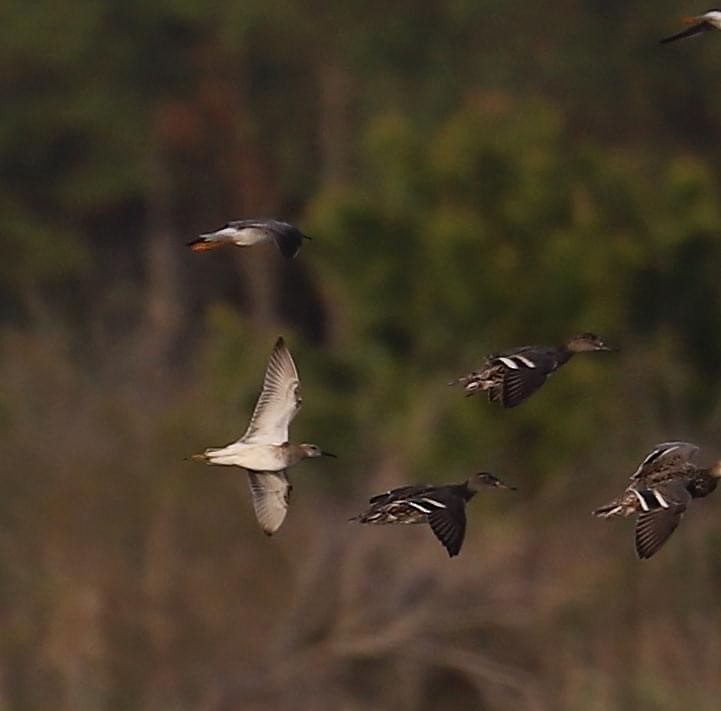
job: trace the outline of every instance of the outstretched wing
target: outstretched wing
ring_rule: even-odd
[[[262,391],[257,402],[247,430],[238,441],[247,444],[282,444],[288,441],[289,425],[301,407],[300,382],[296,367],[289,351],[282,337],[277,340],[267,366]]]
[[[715,28],[710,23],[706,22],[701,22],[692,25],[686,29],[668,37],[661,39],[659,43],[663,44],[670,43],[679,40],[696,36],[704,33]]]
[[[466,522],[465,507],[462,501],[458,500],[443,501],[445,508],[434,507],[428,515],[428,521],[433,532],[447,551],[450,558],[454,557],[460,552],[465,536]]]
[[[508,408],[514,407],[518,405],[526,399],[545,383],[547,375],[540,370],[522,366],[520,366],[515,369],[507,368],[504,372],[503,382],[501,392],[501,400],[503,407]]]
[[[301,232],[290,224],[282,223],[274,232],[274,238],[283,256],[287,259],[292,259],[297,255],[301,248],[303,240],[303,236]]]
[[[698,451],[699,447],[692,443],[676,441],[658,444],[644,459],[630,478],[632,481],[645,478],[658,479],[670,472],[684,468]]]
[[[276,532],[282,524],[287,514],[289,497],[292,487],[284,470],[277,472],[260,472],[248,471],[249,481],[255,515],[262,529],[269,536]]]
[[[678,480],[654,486],[649,492],[658,503],[658,507],[639,514],[635,531],[635,545],[637,554],[640,559],[647,559],[654,555],[668,539],[676,529],[686,509],[690,496],[687,490],[685,480]]]

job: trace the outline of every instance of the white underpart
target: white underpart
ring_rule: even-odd
[[[519,365],[511,358],[505,357],[501,357],[497,360],[499,360],[505,365],[510,368],[514,370],[519,368]]]
[[[200,237],[208,241],[229,242],[239,246],[250,246],[264,242],[269,242],[272,238],[271,233],[267,230],[251,227],[239,229],[227,226],[215,232],[203,234]]]
[[[248,444],[240,442],[235,442],[225,447],[207,449],[204,454],[212,464],[237,466],[256,471],[279,471],[287,467],[286,448],[279,445],[261,444]]]
[[[665,509],[669,508],[669,504],[658,490],[653,490],[653,493],[659,504]]]
[[[710,11],[696,18],[698,20],[707,22],[712,25],[717,29],[721,29],[721,11]]]
[[[425,514],[429,514],[430,510],[425,508],[419,504],[413,501],[407,501],[406,503],[416,509]]]
[[[239,230],[235,230],[236,235],[233,239],[236,245],[245,246],[249,246],[270,241],[272,238],[271,234],[266,230],[255,228],[244,228]]]
[[[650,510],[648,504],[640,493],[636,490],[632,488],[630,490],[636,497],[643,511],[646,512]]]
[[[261,392],[245,433],[236,441],[223,447],[206,448],[204,455],[211,464],[235,466],[258,472],[278,472],[298,462],[300,457],[286,446],[289,440],[289,426],[302,404],[299,394],[300,383],[298,373],[291,355],[284,343],[279,338],[268,362]]]
[[[202,237],[210,239],[223,240],[226,238],[229,240],[233,240],[239,232],[235,228],[225,227],[225,228],[218,230],[215,232],[201,235]]]
[[[534,363],[530,360],[524,356],[520,355],[514,357],[519,360],[528,367],[532,369],[536,367]]]
[[[432,498],[423,497],[421,500],[437,508],[439,508],[443,509],[447,508],[445,504],[436,500],[430,499]]]

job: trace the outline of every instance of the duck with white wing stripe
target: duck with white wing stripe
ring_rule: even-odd
[[[484,472],[475,475],[463,483],[438,486],[404,486],[372,497],[369,501],[370,506],[367,511],[349,520],[367,524],[383,525],[388,524],[415,524],[428,523],[436,536],[451,557],[458,555],[464,541],[466,524],[465,505],[478,491],[485,487],[496,487],[515,490],[515,488],[505,484],[492,474]]]
[[[699,450],[696,444],[678,441],[658,444],[631,475],[629,485],[620,497],[593,512],[595,516],[605,519],[639,514],[635,532],[635,546],[638,557],[642,559],[649,558],[655,554],[674,532],[692,499],[704,498],[716,490],[721,473],[721,460],[707,468],[698,467],[690,461]]]
[[[490,402],[498,402],[505,408],[515,407],[525,400],[544,384],[548,376],[570,360],[572,356],[578,353],[598,351],[613,351],[618,350],[607,345],[597,336],[591,333],[583,333],[556,347],[548,346],[525,346],[488,356],[481,368],[450,382],[449,385],[462,385],[468,396],[480,391],[486,391]]]

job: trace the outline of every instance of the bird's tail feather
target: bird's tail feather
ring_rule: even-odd
[[[622,514],[623,508],[616,500],[606,505],[596,509],[592,512],[594,516],[607,519]]]

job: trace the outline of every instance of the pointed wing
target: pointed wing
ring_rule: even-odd
[[[686,29],[673,35],[664,38],[660,40],[660,44],[664,44],[687,38],[693,37],[704,33],[715,28],[710,23],[706,22],[700,22],[700,23],[692,25]]]
[[[284,470],[277,472],[260,472],[248,471],[249,481],[255,515],[263,531],[270,536],[280,528],[287,514],[289,497],[292,487]]]
[[[460,551],[464,540],[466,524],[465,506],[461,500],[445,501],[445,508],[434,508],[428,516],[428,521],[433,532],[447,551],[450,558],[456,556]]]
[[[664,483],[643,492],[645,499],[658,501],[658,507],[639,514],[635,531],[635,545],[637,554],[640,559],[647,559],[654,555],[668,539],[676,529],[690,500],[690,495],[686,487],[687,481],[683,479]]]
[[[289,225],[274,231],[275,240],[283,256],[287,259],[293,259],[301,249],[303,238],[300,231]]]
[[[508,368],[505,370],[501,394],[501,400],[504,408],[510,408],[518,405],[526,399],[545,383],[547,375],[540,370],[526,367],[519,367],[515,369]]]
[[[302,405],[299,376],[290,353],[281,336],[276,343],[267,366],[262,390],[255,407],[249,426],[244,434],[238,441],[247,444],[282,444],[288,441],[288,427]]]
[[[666,473],[683,468],[699,450],[698,446],[692,443],[676,441],[658,444],[645,458],[630,478],[632,481],[645,478],[660,478]]]

